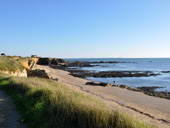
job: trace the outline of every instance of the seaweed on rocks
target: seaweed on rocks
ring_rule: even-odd
[[[147,77],[160,75],[158,73],[154,73],[150,71],[142,71],[144,72],[138,71],[107,71],[95,72],[91,72],[83,70],[73,70],[75,71],[70,71],[72,75],[79,77],[94,77],[98,78],[103,77],[101,78],[112,77],[121,77],[119,78],[126,77]]]
[[[152,96],[154,96],[168,99],[170,100],[170,92],[164,91],[157,91],[154,89],[160,88],[164,88],[162,87],[154,86],[150,87],[144,86],[146,87],[138,87],[137,89],[143,90],[142,91],[146,94]]]
[[[111,63],[109,64],[118,63],[138,63],[136,62],[131,62],[127,61],[129,62],[121,61],[94,61],[89,63]]]
[[[100,82],[95,82],[91,81],[93,82],[87,82],[86,85],[98,86],[107,87],[108,87],[109,84],[109,87],[119,87],[125,89],[127,89],[131,91],[135,91],[142,92],[147,95],[152,96],[163,98],[168,99],[170,100],[170,92],[164,91],[155,91],[155,89],[159,88],[163,88],[161,87],[156,86],[148,87],[144,86],[146,87],[139,87],[135,88],[124,85],[111,84]]]

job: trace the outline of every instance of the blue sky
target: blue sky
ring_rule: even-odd
[[[33,54],[40,56],[67,58],[80,58],[125,57],[170,57],[170,0],[0,0],[0,52],[3,52],[9,55],[14,55],[29,56]]]

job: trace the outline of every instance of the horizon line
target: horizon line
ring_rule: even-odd
[[[166,58],[168,59],[169,58],[170,60],[170,57],[81,57],[83,58],[79,57],[74,57],[68,58],[70,57],[66,58],[64,56],[64,59],[102,59],[106,58],[110,59],[108,58],[113,59],[148,59],[146,58],[150,59],[154,58],[153,59],[159,58],[163,58],[161,59]]]

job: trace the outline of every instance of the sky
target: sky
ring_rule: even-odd
[[[17,55],[24,56],[37,55],[43,57],[74,58],[113,58],[117,57],[132,58],[151,58],[170,57],[170,0],[0,0],[0,53],[5,53],[8,55]]]

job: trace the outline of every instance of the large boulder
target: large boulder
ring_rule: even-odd
[[[51,61],[51,64],[54,65],[58,65],[59,63],[58,59],[57,58],[53,58]]]
[[[51,62],[52,58],[39,58],[38,62],[37,63],[37,64],[42,65],[51,65]]]
[[[39,59],[37,63],[37,64],[42,65],[57,65],[61,63],[66,63],[66,60],[62,59],[52,58],[39,58]]]
[[[61,63],[66,63],[66,60],[62,59],[58,59],[58,62]]]
[[[41,70],[38,69],[34,70],[27,70],[27,76],[30,77],[37,77],[50,79],[49,75],[47,74],[45,70]]]

